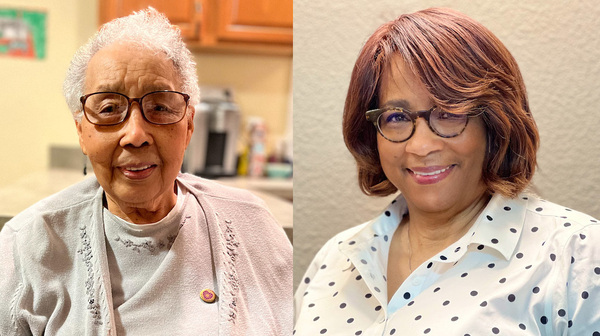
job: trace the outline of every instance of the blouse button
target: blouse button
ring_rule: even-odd
[[[414,278],[413,277],[412,284],[415,286],[420,286],[423,282],[423,277],[419,276],[418,276]]]
[[[200,296],[203,301],[207,303],[212,303],[214,302],[216,298],[216,294],[210,289],[205,289],[201,291]]]

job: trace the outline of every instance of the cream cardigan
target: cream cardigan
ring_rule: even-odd
[[[96,179],[92,177],[38,203],[6,223],[0,234],[0,335],[116,335],[102,217],[103,191]],[[149,319],[139,323],[158,322],[169,325],[169,313],[184,312],[200,302],[199,294],[202,289],[192,280],[201,272],[214,272],[217,284],[218,328],[213,335],[290,335],[292,328],[292,248],[283,231],[275,221],[260,199],[245,191],[222,186],[214,182],[183,173],[177,179],[193,194],[197,218],[205,217],[210,237],[209,242],[198,242],[193,234],[200,229],[198,223],[184,223],[170,252],[174,255],[176,268],[162,275],[166,287],[157,286],[157,291],[148,296],[148,303],[140,306]],[[213,265],[195,264],[196,244],[211,244]],[[194,329],[194,325],[202,322],[202,316],[195,316],[187,321],[185,328],[173,326],[173,335]]]

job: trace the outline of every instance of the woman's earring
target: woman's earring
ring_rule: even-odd
[[[83,157],[83,166],[84,164],[83,170],[83,174],[84,176],[87,175],[87,157],[85,154]]]

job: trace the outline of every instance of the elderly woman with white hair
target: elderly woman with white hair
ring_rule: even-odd
[[[221,186],[213,182],[179,172],[185,151],[194,130],[193,118],[199,95],[195,65],[177,30],[157,11],[150,9],[107,23],[73,58],[64,86],[65,96],[74,117],[81,148],[93,165],[95,176],[37,203],[8,222],[0,233],[0,335],[283,335],[292,333],[292,248],[283,231],[260,200],[246,191]]]

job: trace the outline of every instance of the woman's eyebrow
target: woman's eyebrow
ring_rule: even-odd
[[[122,85],[116,84],[117,85],[106,84],[102,84],[94,88],[95,93],[96,92],[120,92],[119,89]]]
[[[381,105],[382,109],[384,107],[400,107],[406,109],[410,109],[410,104],[407,100],[401,99],[396,99],[394,100],[390,100]]]
[[[144,92],[147,93],[155,91],[173,90],[173,89],[170,85],[164,84],[155,84],[157,85],[146,86],[142,87],[144,88]]]
[[[119,82],[115,84],[102,84],[95,88],[95,92],[117,92],[122,93],[123,87]],[[164,84],[152,84],[154,85],[144,86],[143,88],[143,92],[146,93],[157,91],[173,90],[170,85]]]

